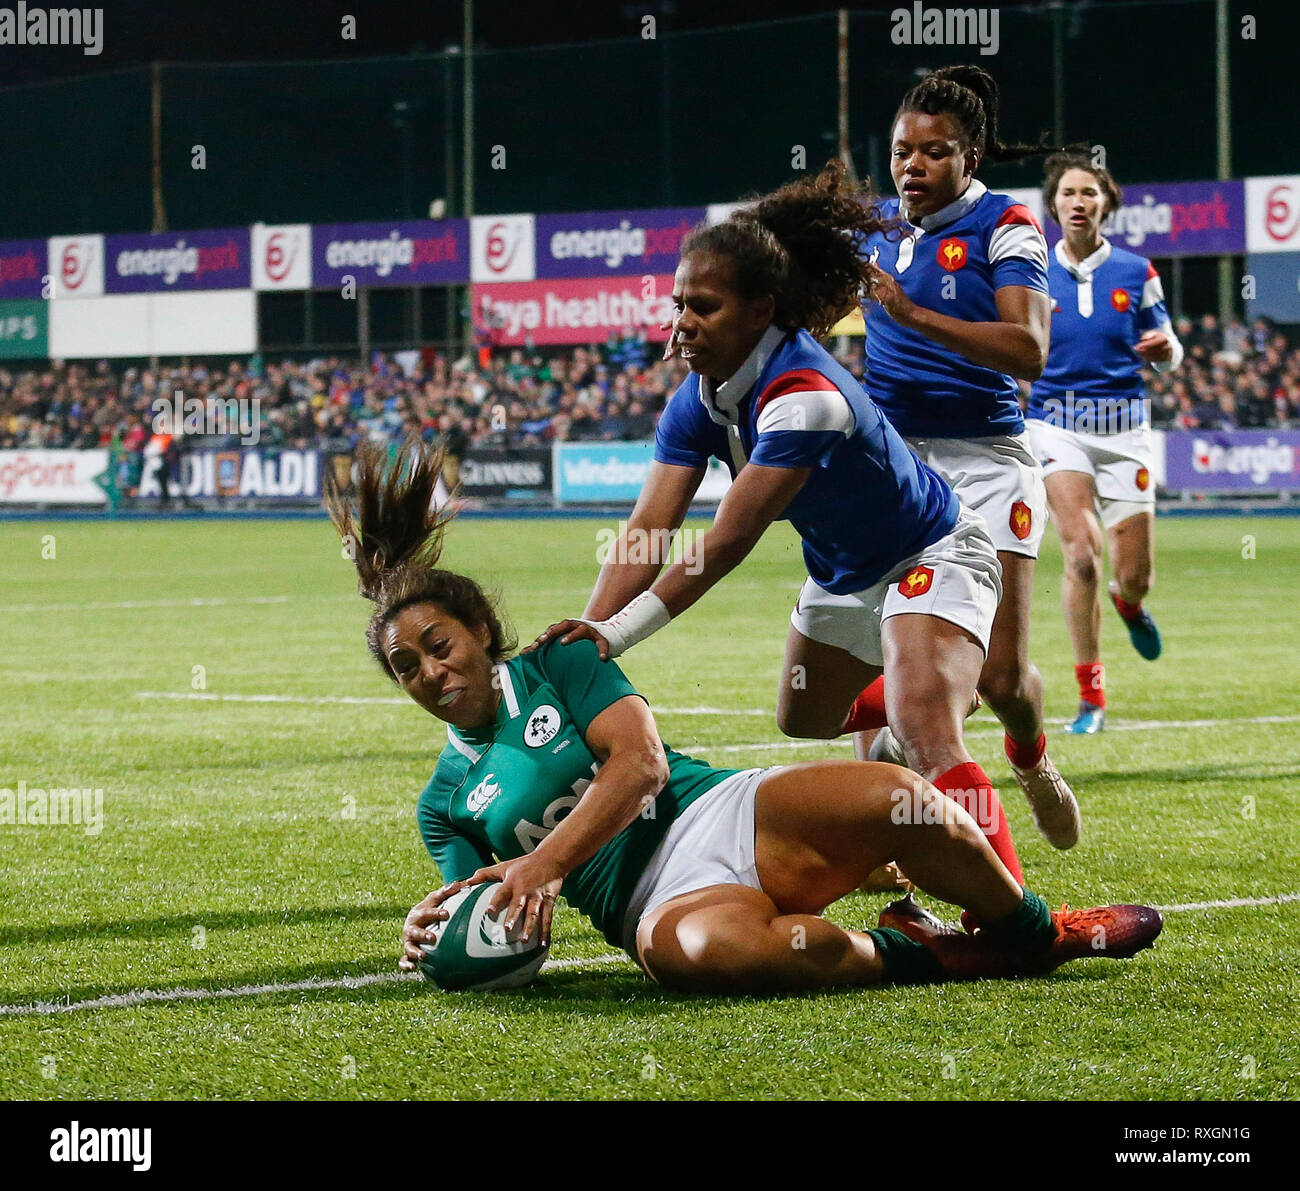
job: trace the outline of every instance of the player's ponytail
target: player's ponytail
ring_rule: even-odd
[[[1056,148],[1044,133],[1037,144],[1008,143],[1001,140],[998,128],[1000,94],[996,81],[990,73],[975,65],[956,65],[938,69],[928,74],[906,93],[894,117],[893,124],[906,112],[922,112],[929,115],[950,115],[956,120],[969,147],[975,150],[980,160],[1013,161],[1053,152]]]
[[[387,447],[366,443],[356,448],[356,486],[344,491],[330,474],[326,482],[325,504],[332,521],[356,567],[360,594],[376,605],[366,629],[367,645],[382,669],[395,680],[383,649],[383,628],[402,608],[421,603],[433,603],[469,626],[487,625],[490,635],[488,654],[496,662],[513,652],[516,643],[503,627],[493,603],[472,578],[436,567],[442,552],[445,529],[454,514],[433,508],[433,499],[444,453],[411,436],[391,456]]]
[[[749,199],[723,223],[694,229],[682,243],[682,256],[694,251],[728,257],[733,263],[735,288],[742,298],[752,299],[771,294],[775,302],[774,325],[786,330],[803,328],[820,338],[858,305],[868,270],[858,251],[860,239],[878,231],[891,232],[900,222],[880,216],[869,184],[849,181],[843,163],[833,158],[815,178],[792,181],[770,193]]]

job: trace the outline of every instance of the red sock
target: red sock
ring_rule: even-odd
[[[1126,622],[1135,619],[1141,615],[1142,609],[1141,601],[1135,604],[1129,604],[1120,597],[1117,592],[1112,592],[1112,600],[1122,619]]]
[[[1039,737],[1031,744],[1024,744],[1015,740],[1009,735],[1004,735],[1004,750],[1008,758],[1013,765],[1022,770],[1034,768],[1038,764],[1045,752],[1046,746],[1046,738],[1045,733],[1040,733]]]
[[[1081,701],[1103,709],[1106,705],[1105,692],[1105,672],[1103,663],[1095,662],[1075,665],[1074,670],[1079,689]]]
[[[843,734],[859,731],[878,729],[887,725],[887,716],[885,711],[884,680],[882,676],[875,680],[859,694],[853,705],[842,729]]]
[[[968,811],[983,830],[992,849],[1018,883],[1023,884],[1023,875],[1014,847],[1005,813],[991,782],[979,765],[973,761],[954,767],[933,780],[933,785]]]

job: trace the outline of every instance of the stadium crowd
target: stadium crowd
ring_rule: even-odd
[[[681,361],[661,362],[659,345],[629,333],[601,345],[547,353],[516,348],[487,349],[453,362],[430,351],[375,355],[369,366],[336,358],[266,364],[259,358],[212,368],[199,364],[150,368],[58,363],[34,369],[0,367],[0,448],[85,448],[108,445],[117,435],[127,452],[143,452],[154,432],[155,401],[182,393],[185,397],[257,400],[258,444],[350,450],[360,438],[397,439],[415,431],[427,440],[443,437],[458,453],[470,445],[541,445],[556,440],[637,440],[652,437],[658,414],[686,373]],[[1300,350],[1264,318],[1248,327],[1236,319],[1224,326],[1211,314],[1196,322],[1180,317],[1175,328],[1188,353],[1182,367],[1172,374],[1145,373],[1154,426],[1180,429],[1300,427]],[[858,377],[864,375],[861,339],[838,339],[837,357]]]

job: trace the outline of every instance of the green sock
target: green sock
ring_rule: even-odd
[[[1029,953],[1045,951],[1055,938],[1055,931],[1046,901],[1024,887],[1022,902],[1018,908],[1005,917],[982,926],[981,933],[987,935],[989,939]]]
[[[882,960],[886,980],[893,983],[906,984],[934,982],[944,979],[944,973],[938,958],[924,945],[893,929],[876,929],[865,932],[871,937]]]

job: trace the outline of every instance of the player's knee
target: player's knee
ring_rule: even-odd
[[[911,767],[918,772],[929,770],[962,751],[962,737],[961,716],[952,709],[945,710],[946,700],[944,693],[935,691],[931,697],[913,697],[904,700],[890,710],[890,726]]]
[[[1100,558],[1086,544],[1066,549],[1066,564],[1069,574],[1075,581],[1089,585],[1094,585],[1098,582],[1100,571]]]
[[[837,720],[827,715],[824,708],[820,708],[807,700],[782,700],[778,705],[776,718],[778,728],[785,736],[798,739],[831,739],[841,734],[844,721],[842,716]]]
[[[760,985],[770,964],[766,934],[759,923],[711,919],[706,922],[693,921],[689,916],[677,924],[675,932],[676,960],[655,973],[661,983],[685,991],[704,991],[720,993],[749,991]]]
[[[1117,580],[1121,589],[1125,593],[1130,603],[1140,602],[1149,592],[1153,584],[1154,574],[1150,566],[1143,564],[1120,569],[1117,574]]]

